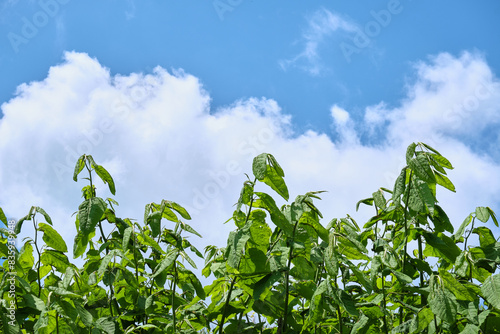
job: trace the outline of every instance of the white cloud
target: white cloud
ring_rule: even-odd
[[[340,140],[343,144],[351,146],[355,145],[359,143],[359,139],[355,130],[354,125],[347,111],[341,108],[336,105],[333,105],[330,110],[333,119],[334,127],[338,135]]]
[[[302,49],[300,53],[289,59],[283,59],[279,61],[279,64],[284,71],[291,67],[298,67],[306,71],[312,75],[319,75],[321,71],[325,69],[321,62],[321,57],[319,53],[319,48],[329,36],[336,32],[345,32],[352,33],[358,31],[359,27],[349,19],[342,17],[340,14],[334,13],[326,9],[322,8],[308,18],[307,28],[302,35],[300,42]]]
[[[365,119],[356,124],[347,111],[335,105],[331,109],[333,127],[341,136],[334,142],[328,135],[315,132],[294,133],[291,116],[283,114],[277,101],[263,98],[242,100],[219,110],[210,110],[210,97],[197,78],[181,71],[170,73],[159,67],[149,74],[136,73],[114,76],[96,60],[83,53],[69,52],[61,64],[52,67],[44,80],[20,85],[16,97],[2,105],[3,117],[0,121],[0,204],[10,217],[19,218],[27,213],[31,205],[42,206],[52,217],[56,227],[71,244],[75,231],[73,214],[81,201],[80,189],[86,184],[83,173],[78,183],[72,181],[73,166],[80,154],[89,153],[112,174],[116,182],[119,216],[142,220],[144,204],[169,199],[188,207],[193,217],[192,225],[205,237],[195,243],[200,246],[211,244],[223,245],[233,225],[224,223],[231,215],[246,173],[251,174],[251,158],[262,152],[273,153],[284,169],[292,198],[307,191],[327,190],[318,205],[325,215],[324,225],[332,218],[350,214],[361,223],[374,212],[367,208],[355,213],[355,203],[382,186],[390,188],[403,165],[406,146],[413,141],[425,141],[440,150],[457,168],[448,174],[457,187],[456,195],[439,189],[438,198],[456,225],[479,204],[497,208],[500,197],[500,165],[489,148],[477,153],[470,145],[469,139],[486,147],[481,138],[488,134],[498,142],[498,130],[491,135],[491,125],[498,125],[500,86],[484,59],[476,54],[465,53],[459,57],[442,54],[416,65],[416,79],[408,87],[407,97],[398,108],[390,109],[383,103],[366,107]],[[478,108],[455,114],[448,112],[452,106],[474,102]],[[374,132],[373,143],[365,144],[358,139],[361,130],[371,128]],[[109,197],[105,186],[98,182],[98,195]],[[272,192],[265,185],[259,185],[257,189]],[[456,117],[456,122],[450,123],[448,117]],[[26,226],[25,235],[33,232]]]

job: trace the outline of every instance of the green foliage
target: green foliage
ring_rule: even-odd
[[[309,192],[280,207],[271,195],[257,188],[270,189],[288,202],[289,196],[282,168],[272,155],[265,153],[255,157],[253,164],[254,179],[245,182],[231,218],[236,227],[228,236],[226,247],[206,246],[204,256],[191,244],[187,235],[192,234],[201,237],[186,221],[192,217],[180,204],[167,200],[146,204],[143,224],[116,216],[115,200],[98,198],[92,179],[94,172],[115,194],[115,185],[111,175],[87,154],[79,158],[75,167],[74,180],[86,168],[89,184],[82,188],[83,198],[75,217],[76,234],[72,258],[82,258],[81,268],[69,261],[67,244],[53,226],[50,217],[41,207],[32,207],[27,215],[17,222],[13,232],[19,233],[24,223],[32,223],[35,236],[25,238],[20,249],[9,247],[7,229],[1,229],[0,256],[5,259],[0,270],[0,329],[5,333],[360,333],[497,333],[500,326],[500,244],[487,223],[491,220],[498,228],[495,213],[488,207],[477,207],[455,231],[447,215],[437,202],[437,185],[454,192],[455,188],[445,171],[453,168],[450,162],[432,147],[422,143],[412,143],[406,151],[406,165],[396,180],[393,190],[381,188],[359,203],[374,207],[375,213],[361,228],[352,217],[334,218],[325,226],[321,222],[323,216],[316,206],[320,192]],[[193,256],[204,258],[203,276],[214,280],[204,287],[193,271],[196,267]],[[478,235],[479,245],[469,245],[470,234]],[[6,223],[5,215],[0,208],[0,220]],[[105,234],[103,223],[112,228]]]

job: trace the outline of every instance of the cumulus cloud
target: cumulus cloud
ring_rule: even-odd
[[[333,104],[330,110],[332,125],[339,137],[311,131],[294,133],[293,118],[283,113],[277,101],[264,98],[244,99],[217,110],[210,109],[210,98],[199,79],[180,70],[169,72],[160,67],[147,74],[113,75],[96,60],[83,53],[68,52],[62,63],[52,67],[44,80],[20,85],[15,97],[1,106],[4,116],[0,121],[0,205],[11,218],[23,217],[32,205],[41,206],[52,216],[55,226],[71,244],[75,233],[73,213],[81,201],[80,189],[87,183],[81,176],[78,184],[72,181],[73,166],[82,153],[92,154],[97,162],[105,166],[114,177],[117,190],[118,216],[142,220],[145,204],[166,199],[175,201],[187,207],[193,217],[192,226],[204,236],[204,240],[192,240],[200,247],[210,244],[224,245],[232,224],[223,224],[231,215],[246,173],[251,174],[252,157],[262,152],[272,153],[283,167],[292,198],[307,191],[326,190],[318,204],[326,220],[350,214],[361,223],[374,212],[368,209],[355,213],[355,203],[382,186],[390,188],[403,165],[406,146],[413,141],[422,141],[434,146],[450,159],[456,168],[448,174],[457,187],[457,194],[439,190],[438,197],[456,225],[479,204],[499,208],[500,190],[498,148],[498,131],[492,132],[491,127],[498,124],[500,87],[485,60],[479,54],[465,53],[458,57],[443,53],[416,64],[414,77],[407,87],[407,96],[398,107],[390,109],[383,102],[366,108],[364,119],[356,123],[345,109]],[[104,198],[110,196],[104,184],[98,183],[98,194]],[[496,139],[496,146],[487,146],[481,138]],[[481,144],[485,149],[479,153],[472,145]],[[368,133],[366,142],[357,139],[364,133]],[[273,192],[265,186],[259,185],[259,190]],[[27,225],[24,235],[32,233]]]
[[[321,57],[319,51],[320,48],[333,33],[353,33],[360,30],[357,24],[337,13],[333,13],[325,8],[321,8],[315,12],[307,19],[307,27],[304,31],[299,42],[302,49],[298,54],[288,59],[283,59],[278,62],[280,66],[284,71],[291,67],[297,67],[306,71],[312,75],[318,75],[324,68],[321,62]]]

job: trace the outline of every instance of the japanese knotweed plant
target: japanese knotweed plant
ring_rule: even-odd
[[[197,315],[193,312],[186,313],[186,307],[196,295],[203,299],[205,295],[202,285],[194,274],[184,264],[185,259],[191,266],[197,267],[188,254],[188,250],[201,257],[201,253],[183,236],[183,232],[200,235],[180,218],[189,220],[190,216],[184,208],[174,202],[162,200],[160,204],[152,203],[146,205],[143,224],[119,218],[115,215],[116,200],[97,197],[93,177],[94,172],[108,186],[111,193],[115,194],[114,181],[104,167],[96,164],[90,155],[82,155],[75,166],[74,180],[86,168],[89,184],[82,189],[84,201],[80,204],[75,221],[77,232],[73,249],[73,258],[83,257],[83,267],[79,268],[71,263],[67,255],[68,250],[65,242],[58,232],[53,229],[49,215],[40,207],[32,207],[28,215],[17,221],[15,232],[20,233],[23,222],[32,221],[34,228],[34,237],[25,238],[21,249],[15,255],[15,299],[16,306],[14,326],[9,325],[10,318],[5,317],[9,272],[5,261],[1,275],[0,295],[2,299],[2,328],[5,333],[137,333],[151,331],[174,333],[189,326],[189,318]],[[3,237],[0,248],[1,256],[6,256],[5,241]],[[164,218],[171,223],[171,228],[163,227],[161,222]],[[39,222],[37,213],[41,215],[45,223]],[[2,229],[2,236],[7,235],[8,231]],[[45,244],[40,244],[40,233]],[[95,240],[97,233],[100,239]]]
[[[184,221],[190,219],[188,212],[177,203],[164,200],[146,205],[143,223],[116,217],[115,200],[98,198],[92,177],[98,176],[115,193],[114,181],[107,171],[88,155],[81,156],[75,168],[74,181],[85,168],[89,184],[82,189],[84,199],[76,214],[76,235],[73,248],[73,259],[80,258],[85,262],[81,268],[70,262],[65,241],[53,227],[49,215],[40,207],[32,207],[27,216],[17,222],[14,232],[19,233],[24,222],[32,222],[34,236],[24,239],[19,250],[8,244],[9,230],[1,229],[0,256],[6,259],[0,272],[1,329],[6,333],[399,333],[500,333],[500,243],[491,228],[499,226],[494,212],[489,207],[477,207],[456,230],[437,200],[438,185],[452,191],[456,189],[446,174],[452,167],[450,162],[433,148],[423,143],[413,143],[407,148],[406,163],[392,189],[379,188],[371,197],[357,202],[373,207],[375,215],[361,227],[351,216],[331,219],[327,225],[322,223],[323,216],[315,204],[321,192],[307,192],[289,203],[289,193],[282,168],[271,154],[261,154],[253,160],[253,176],[244,183],[231,220],[236,229],[229,233],[226,247],[206,246],[205,265],[201,272],[207,279],[213,277],[212,283],[204,286],[187,266],[197,268],[189,254],[203,257],[183,234],[200,235]],[[10,317],[11,302],[15,305],[14,322]],[[0,219],[7,225],[6,217],[0,209]]]

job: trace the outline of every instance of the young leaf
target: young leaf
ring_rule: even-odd
[[[177,249],[173,249],[166,255],[160,263],[155,269],[154,274],[150,278],[154,278],[159,275],[166,269],[172,265],[176,259],[178,255],[178,251]]]
[[[266,165],[267,159],[267,153],[263,153],[254,158],[252,166],[253,173],[255,177],[259,180],[263,180],[266,174],[267,168],[267,163]]]
[[[189,214],[185,208],[178,204],[174,202],[168,201],[164,201],[166,202],[166,206],[174,210],[180,214],[184,219],[190,220],[191,218]]]
[[[453,236],[453,238],[455,241],[460,239],[461,238],[464,232],[466,227],[471,223],[472,219],[473,219],[472,214],[469,214],[464,220],[460,227],[459,228],[455,233]]]
[[[496,274],[498,275],[493,275],[487,278],[484,282],[481,288],[481,292],[482,292],[485,299],[494,307],[498,310],[500,310],[500,274]]]
[[[106,205],[103,199],[98,197],[93,197],[86,200],[79,206],[79,210],[78,217],[79,217],[80,229],[84,234],[88,234],[95,230],[96,225],[100,220],[104,213],[106,208]]]
[[[443,167],[449,169],[453,169],[453,167],[451,163],[444,157],[442,155],[434,154],[430,153],[430,156],[438,163]]]
[[[437,184],[438,184],[451,191],[456,192],[455,187],[448,177],[437,172],[433,175],[435,175]]]
[[[73,179],[76,183],[78,174],[82,171],[85,166],[85,154],[81,156],[80,156],[76,163],[73,176]]]
[[[44,240],[47,246],[51,247],[56,250],[62,252],[66,252],[68,251],[67,246],[64,240],[57,231],[53,229],[50,225],[42,223],[39,223],[39,230],[43,231],[44,232],[43,236],[43,240]]]
[[[162,212],[158,211],[156,211],[152,213],[147,217],[147,224],[151,227],[152,235],[154,238],[158,236],[160,234],[161,230],[161,224]]]
[[[401,170],[400,174],[397,178],[395,183],[393,192],[392,197],[393,202],[397,200],[403,194],[405,190],[406,178],[406,167]]]
[[[93,166],[96,173],[101,179],[105,184],[108,184],[109,189],[112,194],[115,195],[115,186],[114,181],[110,174],[109,173],[104,167],[100,165]]]
[[[484,207],[477,207],[475,211],[476,215],[477,218],[481,221],[485,223],[489,220],[490,216],[490,214],[488,208]]]
[[[386,206],[386,201],[381,190],[380,189],[378,190],[372,194],[375,205],[380,209],[384,209]]]
[[[439,283],[440,277],[438,276],[432,275],[429,282],[429,286],[430,290],[429,294],[428,303],[433,313],[446,322],[450,324],[455,324],[456,320],[458,304],[457,303],[454,295],[446,289],[445,290],[440,282]]]
[[[415,143],[411,143],[408,147],[406,153],[406,161],[407,165],[410,165],[410,161],[413,157],[414,153],[415,153],[416,145]]]
[[[15,234],[19,234],[21,231],[22,225],[24,222],[25,221],[30,219],[31,214],[27,215],[17,221],[15,226],[14,228],[14,232]]]
[[[87,247],[89,239],[89,234],[81,233],[83,232],[78,232],[76,236],[75,235],[73,250],[73,258],[75,259],[81,256],[85,251]]]
[[[426,182],[431,183],[435,183],[436,181],[434,174],[431,168],[430,167],[429,163],[425,156],[421,155],[418,156],[410,160],[408,165],[414,172],[417,177]]]
[[[494,223],[498,228],[499,226],[499,225],[498,221],[494,212],[491,208],[487,207],[488,212],[489,212]]]
[[[370,206],[374,205],[373,204],[374,199],[372,198],[365,198],[367,199],[363,199],[357,202],[356,207],[356,211],[358,211],[360,204],[364,204]]]
[[[4,213],[4,212],[0,206],[0,221],[4,223],[5,226],[8,226],[8,221]]]
[[[126,228],[123,234],[122,246],[122,250],[125,252],[127,251],[129,242],[133,231],[133,228],[129,226],[129,227]]]
[[[418,143],[421,144],[429,150],[435,153],[436,154],[441,155],[438,151],[429,145],[426,144],[422,142],[423,143]]]

